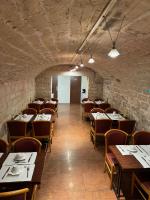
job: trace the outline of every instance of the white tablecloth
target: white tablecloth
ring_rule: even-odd
[[[50,100],[51,101],[46,101],[46,103],[56,104],[58,102],[54,101]]]
[[[109,119],[107,115],[104,113],[92,113],[93,116],[95,120],[100,119]]]
[[[0,159],[2,157],[3,153],[0,153]]]
[[[33,103],[42,105],[44,102],[39,100],[37,101],[33,101]]]
[[[50,121],[51,119],[51,114],[38,114],[34,120],[35,121]]]
[[[21,114],[17,116],[14,120],[24,121],[25,122],[29,122],[33,116],[34,115],[30,115],[24,114],[23,115]]]
[[[121,115],[116,113],[116,114],[111,113],[107,113],[107,116],[112,120],[125,120],[125,118]]]

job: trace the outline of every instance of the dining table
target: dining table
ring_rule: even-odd
[[[130,200],[132,199],[131,195],[131,191],[132,177],[133,172],[143,172],[147,171],[150,172],[150,145],[110,145],[109,148],[112,153],[114,156],[117,162],[117,176],[116,187],[114,188],[117,196],[119,198],[122,194],[122,192],[124,197],[125,195],[126,200]]]
[[[3,154],[0,158],[0,192],[7,191],[5,190],[10,190],[18,188],[24,188],[29,186],[40,185],[42,180],[42,175],[43,173],[45,160],[46,156],[46,152],[42,152],[38,153],[34,152],[29,152],[19,153],[19,154],[23,154],[26,156],[27,160],[23,162],[14,162],[15,154],[17,155],[18,153],[8,152],[10,153],[3,153]],[[18,170],[19,169],[18,173],[15,174],[12,170],[14,166],[16,169],[16,165]]]

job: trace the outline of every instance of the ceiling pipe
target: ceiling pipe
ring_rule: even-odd
[[[112,9],[117,2],[119,0],[110,0],[104,8],[100,14],[98,19],[95,24],[94,24],[92,28],[87,35],[80,46],[76,52],[77,52],[74,57],[73,56],[72,62],[74,61],[78,54],[79,51],[80,53],[90,38],[93,34],[103,21],[104,20],[104,16],[108,16],[107,15]]]

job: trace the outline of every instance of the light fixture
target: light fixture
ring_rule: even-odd
[[[120,54],[118,50],[117,50],[115,46],[115,42],[113,42],[113,46],[109,53],[108,54],[109,57],[114,58],[118,57]]]
[[[80,67],[84,67],[84,66],[81,54],[80,55]]]
[[[121,24],[118,32],[115,40],[113,40],[109,27],[108,29],[107,26],[106,18],[104,15],[105,24],[106,22],[106,27],[108,31],[110,38],[112,42],[112,48],[108,54],[109,57],[114,58],[118,57],[120,54],[118,50],[116,48],[116,43],[118,39],[118,37],[120,33],[124,19],[125,19],[125,15],[123,18],[121,22]]]
[[[77,64],[75,67],[76,71],[79,67]]]
[[[90,47],[89,49],[90,57],[88,61],[89,64],[93,64],[95,61],[92,55]]]

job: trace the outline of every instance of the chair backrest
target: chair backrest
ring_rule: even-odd
[[[95,98],[94,101],[103,101],[103,99],[101,98]]]
[[[33,136],[37,138],[48,138],[50,137],[51,129],[51,122],[49,121],[34,121],[32,122],[33,128]]]
[[[90,112],[94,107],[94,103],[86,103],[83,105],[84,111],[84,112],[89,113],[90,113]]]
[[[129,134],[130,135],[135,131],[135,127],[136,121],[134,120],[122,120],[118,121],[118,129],[122,130]]]
[[[90,100],[88,98],[84,98],[83,97],[82,102]]]
[[[24,189],[20,189],[11,191],[4,192],[0,192],[0,199],[5,200],[5,199],[8,200],[22,200],[20,199],[25,200],[27,199],[27,192],[29,192],[29,189],[27,188],[22,188]]]
[[[16,120],[11,120],[7,122],[8,132],[9,130],[9,136],[11,140],[11,138],[13,139],[21,137],[26,136],[27,132],[27,122]]]
[[[108,108],[109,106],[110,108],[110,104],[108,103],[102,103],[98,105],[98,107],[104,110]]]
[[[95,132],[97,133],[104,134],[110,129],[112,124],[112,120],[108,119],[98,119],[96,120],[95,121]]]
[[[45,108],[39,111],[39,114],[44,114],[42,113],[46,114],[49,114],[54,115],[55,114],[55,110],[54,110],[50,108]]]
[[[24,110],[23,109],[22,114],[33,114],[33,115],[37,114],[37,110],[33,108],[28,108]]]
[[[42,145],[40,141],[35,138],[31,137],[23,137],[17,140],[12,143],[12,150],[15,152],[39,152],[41,151],[41,147]]]
[[[119,113],[119,111],[117,109],[109,107],[110,108],[106,108],[105,111],[105,113],[113,113],[114,112]]]
[[[133,139],[133,144],[138,145],[150,145],[150,132],[144,131],[138,131],[136,132],[132,135]]]
[[[56,98],[51,98],[52,101],[56,101],[58,104],[58,99]]]
[[[126,144],[128,135],[127,133],[121,130],[117,129],[112,129],[108,131],[105,133],[105,152],[108,152],[109,151],[108,146],[111,145],[122,145]]]
[[[104,113],[105,111],[103,109],[99,108],[94,108],[89,112],[91,113],[95,113],[99,112],[100,113]]]
[[[45,101],[45,99],[43,98],[36,98],[35,101]]]
[[[8,150],[8,143],[2,139],[0,139],[0,152],[6,153]]]
[[[44,106],[44,108],[49,108],[55,110],[57,106],[57,104],[49,103],[45,103]]]
[[[29,103],[28,106],[28,108],[32,108],[36,109],[37,113],[39,113],[39,110],[43,108],[42,105],[43,107],[43,105],[35,103]]]

